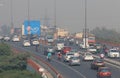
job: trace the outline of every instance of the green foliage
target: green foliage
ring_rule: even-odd
[[[26,70],[21,70],[23,71],[19,70],[11,70],[1,73],[0,74],[0,78],[43,78],[41,76],[35,73],[32,73]]]
[[[13,53],[10,46],[6,44],[3,42],[1,43],[0,44],[0,78],[41,78],[41,76],[35,73],[30,72],[26,70],[27,66],[27,59],[29,56],[29,54],[25,53],[13,54]]]
[[[10,46],[4,43],[0,43],[0,56],[3,55],[1,56],[6,55],[10,55],[12,51],[11,50]]]
[[[101,28],[97,27],[91,31],[94,35],[95,33],[96,38],[100,40],[103,40],[111,42],[120,42],[119,38],[120,40],[120,33],[119,33],[114,30],[106,29],[105,27]]]

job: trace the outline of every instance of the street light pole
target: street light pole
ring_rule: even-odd
[[[56,0],[54,0],[54,21],[55,33],[56,31]]]
[[[30,29],[31,31],[30,22],[30,12],[29,14],[30,10],[30,0],[28,0],[27,4],[28,2],[28,27],[27,28],[29,40],[31,41],[30,36]]]
[[[11,35],[13,35],[14,30],[13,17],[13,0],[11,0],[10,3],[10,11],[11,15],[10,13],[11,17]]]
[[[85,0],[85,36],[84,34],[85,38],[85,50],[87,47],[87,43],[86,45],[87,41],[86,39],[87,37],[87,0]]]

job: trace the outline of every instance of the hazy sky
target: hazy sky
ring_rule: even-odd
[[[87,27],[90,29],[92,29],[99,26],[100,27],[104,27],[117,30],[118,32],[120,28],[120,0],[87,0]],[[63,28],[65,28],[70,31],[73,32],[78,32],[83,30],[84,26],[85,6],[85,0],[56,0],[56,26]],[[45,16],[48,18],[48,23],[47,24],[51,26],[55,25],[54,24],[54,13],[55,9],[54,4],[55,0],[29,0],[30,1],[30,19],[35,20],[40,20],[41,22],[41,24],[43,24],[47,21],[44,20]],[[27,2],[28,0],[12,0],[14,2],[12,3],[13,9],[13,22],[15,27],[21,27],[23,21],[28,19],[28,7]],[[0,25],[6,24],[10,26],[11,20],[11,14],[10,4],[11,0],[4,0],[0,0]]]

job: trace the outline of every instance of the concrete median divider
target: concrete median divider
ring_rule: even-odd
[[[48,72],[48,71],[41,66],[33,60],[29,58],[27,61],[28,66],[29,65],[38,73],[44,78],[53,78],[51,74],[49,73]]]
[[[120,62],[107,58],[104,58],[105,62],[115,65],[120,67]],[[93,57],[98,58],[100,57],[98,56],[93,54]],[[85,52],[80,52],[81,55],[85,54],[83,53]]]
[[[45,67],[43,68],[45,68],[51,73],[54,78],[63,78],[61,74],[52,66],[47,62],[45,61],[41,58],[35,55],[33,55],[34,60],[37,60],[37,63],[39,63]]]
[[[120,62],[113,60],[106,58],[104,58],[105,61],[109,63],[113,64],[117,66],[120,66]],[[99,58],[99,56],[93,55],[95,58]]]

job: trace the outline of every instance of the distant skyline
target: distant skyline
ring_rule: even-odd
[[[87,27],[91,30],[96,27],[105,27],[111,29],[113,29],[119,31],[120,27],[120,0],[87,0]],[[84,18],[85,10],[85,0],[56,0],[56,26],[62,28],[64,28],[71,32],[80,32],[82,31],[84,27],[85,17]],[[47,23],[47,25],[54,26],[54,19],[55,9],[54,4],[55,0],[29,0],[30,1],[30,19],[33,20],[40,20],[41,22],[41,24]],[[14,2],[12,3],[13,9],[13,23],[15,27],[21,27],[23,22],[28,19],[28,7],[27,2],[28,0],[12,0]],[[0,0],[0,26],[5,24],[9,26],[11,26],[11,14],[10,2],[11,0]],[[48,21],[44,21],[45,17],[48,18]]]

